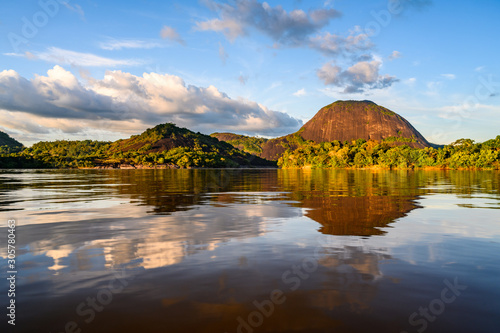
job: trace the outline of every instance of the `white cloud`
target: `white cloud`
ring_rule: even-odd
[[[245,35],[244,29],[241,23],[235,20],[231,19],[219,20],[221,19],[213,19],[207,21],[201,22],[197,22],[196,26],[198,30],[206,31],[210,31],[221,32],[225,35],[228,40],[233,41],[238,37]]]
[[[233,99],[213,86],[203,87],[188,85],[178,76],[165,74],[145,73],[141,76],[119,71],[107,71],[103,79],[90,79],[85,86],[70,72],[59,66],[55,67],[47,72],[47,76],[36,76],[31,79],[26,79],[13,70],[0,72],[0,110],[16,114],[42,119],[46,127],[72,133],[79,133],[85,128],[121,128],[134,129],[138,132],[149,126],[171,121],[180,126],[205,132],[222,131],[236,131],[276,136],[293,132],[302,125],[301,121],[284,113],[270,110],[255,102],[241,98]]]
[[[341,69],[339,66],[335,65],[334,66],[332,62],[327,62],[329,63],[325,63],[317,72],[317,75],[320,79],[324,81],[325,85],[336,84],[339,76],[340,71],[341,73]]]
[[[6,56],[21,57],[25,57],[25,54],[21,53],[17,53],[9,52],[8,53],[4,53],[2,54]]]
[[[392,60],[397,59],[402,57],[402,56],[401,52],[397,51],[393,51],[389,56],[389,60]]]
[[[32,60],[38,58],[31,52],[27,51],[24,53],[4,53],[2,54],[6,56],[21,57],[26,58]]]
[[[408,79],[407,79],[403,81],[403,83],[409,86],[413,86],[416,83],[417,79],[413,77]]]
[[[140,40],[129,39],[110,39],[107,41],[99,43],[99,48],[106,50],[110,50],[133,49],[148,49],[155,48],[163,46],[157,42]]]
[[[103,57],[89,53],[84,53],[68,50],[61,49],[56,47],[49,47],[46,51],[34,54],[35,57],[42,60],[56,64],[66,64],[85,67],[106,67],[129,66],[134,66],[142,64],[141,61],[133,59],[115,59]]]
[[[293,93],[293,95],[298,97],[305,96],[307,93],[305,89],[303,88],[301,89],[300,89],[297,91]]]
[[[346,70],[351,73],[357,79],[361,81],[361,82],[365,82],[369,83],[373,82],[377,79],[378,73],[379,68],[381,63],[376,61],[366,62],[368,61],[364,61],[355,64]]]
[[[356,28],[355,30],[351,32],[349,36],[345,37],[329,33],[329,32],[319,35],[310,38],[309,43],[310,47],[330,56],[339,54],[354,53],[366,50],[372,47],[373,45],[369,39],[368,35],[358,32]]]
[[[363,92],[367,89],[380,89],[388,87],[399,80],[397,78],[387,75],[380,75],[379,72],[382,62],[378,60],[374,60],[370,61],[360,61],[350,67],[346,70],[343,70],[338,66],[330,62],[323,65],[317,72],[317,76],[327,85],[333,85],[344,88],[343,93],[359,93]]]
[[[185,42],[174,28],[167,26],[163,26],[162,30],[160,32],[160,36],[164,39],[166,39],[177,42],[182,45],[185,45]]]
[[[451,80],[453,80],[457,77],[453,74],[441,74],[441,76],[445,78]]]

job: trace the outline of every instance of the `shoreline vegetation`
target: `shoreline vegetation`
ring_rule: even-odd
[[[500,135],[495,138],[481,143],[476,143],[470,139],[460,139],[450,144],[437,148],[432,147],[420,148],[412,148],[406,145],[392,145],[387,142],[368,141],[361,139],[342,143],[338,141],[319,143],[308,141],[295,150],[288,150],[278,159],[278,167],[285,169],[322,168],[380,169],[413,169],[436,170],[440,169],[455,170],[500,170]]]

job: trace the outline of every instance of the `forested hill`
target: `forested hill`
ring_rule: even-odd
[[[66,141],[40,142],[18,153],[4,154],[0,157],[0,168],[41,167],[72,168],[82,167],[117,168],[165,168],[208,167],[265,167],[276,166],[275,162],[265,160],[259,157],[241,151],[226,143],[204,134],[193,132],[185,128],[180,128],[170,123],[166,123],[147,130],[141,134],[113,142],[104,142],[87,140],[83,141]]]
[[[22,149],[23,145],[19,142],[5,133],[1,131],[0,132],[0,153],[6,153],[18,151]]]
[[[140,134],[125,140],[119,140],[112,143],[108,149],[113,158],[135,158],[137,163],[143,162],[170,163],[183,167],[227,167],[250,166],[275,166],[275,164],[256,156],[240,151],[228,143],[219,141],[217,138],[202,134],[193,132],[185,128],[180,128],[171,123],[167,123],[158,125]],[[145,160],[143,156],[147,156]]]

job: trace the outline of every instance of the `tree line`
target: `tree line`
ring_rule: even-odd
[[[317,143],[311,141],[303,142],[300,147],[294,150],[289,149],[278,159],[278,166],[282,168],[362,168],[373,167],[406,169],[411,168],[438,168],[461,169],[500,169],[500,135],[495,138],[481,143],[476,143],[470,139],[461,139],[440,148],[427,147],[422,149],[412,148],[404,144],[394,145],[387,141],[379,142],[371,140],[367,141],[363,139],[341,142],[337,141]]]
[[[190,133],[169,133],[169,139],[177,134],[177,139],[191,138],[192,142],[189,146],[179,146],[169,149],[153,149],[152,145],[157,139],[164,140],[166,136],[160,136],[154,131],[145,136],[128,141],[126,149],[121,140],[114,142],[88,140],[78,141],[61,140],[49,142],[39,142],[28,148],[0,146],[0,168],[89,168],[107,166],[116,167],[122,164],[139,165],[148,167],[203,168],[217,168],[247,166],[271,166],[275,164],[244,152],[224,142],[210,142],[216,138],[194,136]],[[433,168],[462,169],[500,169],[500,135],[495,138],[478,144],[470,139],[461,139],[439,148],[428,147],[422,149],[412,148],[402,142],[365,140],[361,139],[341,142],[337,141],[318,143],[312,141],[296,140],[297,149],[287,149],[276,164],[282,168],[383,168],[398,169]],[[130,145],[134,145],[140,142],[140,149],[130,149]],[[252,148],[259,152],[255,147],[262,142],[251,142]],[[151,135],[158,135],[152,140]]]

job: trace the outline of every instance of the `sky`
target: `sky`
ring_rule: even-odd
[[[4,2],[0,11],[0,129],[28,146],[42,140],[114,140],[131,136],[161,123],[171,122],[201,133],[227,132],[268,137],[275,137],[295,132],[322,107],[338,100],[370,100],[400,114],[431,142],[445,145],[461,138],[469,138],[481,142],[500,135],[500,46],[494,34],[500,30],[500,1],[362,0],[282,1],[234,0],[164,1],[27,0]]]

